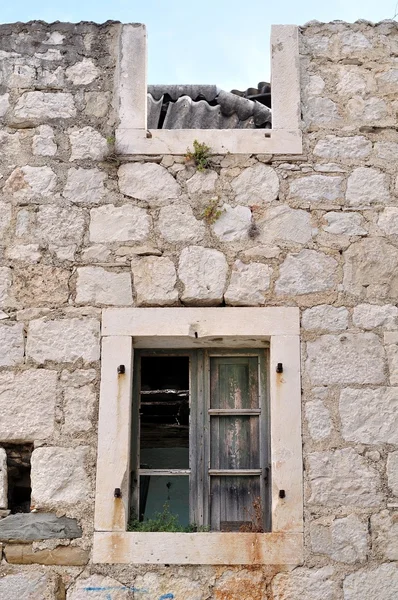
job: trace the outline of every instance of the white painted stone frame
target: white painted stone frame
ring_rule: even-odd
[[[179,130],[147,129],[147,38],[145,25],[140,24],[121,25],[115,95],[119,121],[115,134],[115,143],[116,153],[120,155],[159,155],[164,154],[185,155],[188,148],[192,148],[195,139],[210,146],[212,154],[238,153],[249,154],[302,154],[302,137],[300,129],[300,82],[298,32],[297,25],[273,25],[271,31],[271,79],[272,101],[272,129],[227,130]]]
[[[299,316],[299,308],[124,308],[104,310],[102,328],[102,360],[98,436],[98,446],[93,563],[222,564],[280,564],[297,565],[303,562],[303,509]],[[197,347],[256,348],[270,346],[270,374],[271,466],[272,490],[272,533],[139,533],[126,531],[128,521],[133,365],[133,348],[193,348]],[[276,373],[276,363],[283,363],[283,374]],[[121,498],[114,498],[114,488],[121,488]],[[117,374],[118,365],[125,365],[125,374]],[[283,499],[279,498],[279,490],[285,490],[287,496]]]

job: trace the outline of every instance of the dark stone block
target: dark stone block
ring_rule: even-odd
[[[82,536],[81,529],[76,520],[68,517],[59,517],[50,513],[22,513],[18,514],[14,514],[0,520],[0,541],[11,541],[26,542],[54,538],[77,538]]]

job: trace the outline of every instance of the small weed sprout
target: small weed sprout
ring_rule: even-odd
[[[203,212],[202,217],[206,222],[206,223],[210,225],[214,224],[224,211],[218,207],[219,197],[215,197],[210,199]]]
[[[152,519],[148,519],[141,521],[137,519],[132,519],[128,526],[128,531],[143,532],[183,532],[188,533],[208,531],[209,528],[197,526],[194,524],[184,526],[179,523],[178,516],[170,512],[170,507],[167,501],[163,506],[162,512],[157,512]]]
[[[210,147],[204,143],[200,143],[196,138],[193,142],[193,152],[188,147],[185,157],[186,161],[193,161],[198,171],[203,172],[210,167]]]

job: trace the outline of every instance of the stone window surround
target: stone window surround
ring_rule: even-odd
[[[126,156],[138,154],[147,155],[159,155],[164,154],[185,155],[188,148],[192,148],[195,139],[210,146],[212,154],[302,154],[302,137],[300,129],[300,79],[298,33],[298,27],[293,25],[273,25],[271,29],[271,75],[272,129],[257,129],[195,130],[181,129],[177,130],[147,129],[147,39],[145,26],[141,24],[126,24],[121,26],[119,44],[119,52],[115,85],[116,107],[119,120],[119,124],[115,132],[115,148],[117,154]]]
[[[93,563],[155,564],[275,564],[298,565],[303,563],[303,503],[301,413],[299,308],[111,308],[103,310],[102,333],[102,357],[98,436],[98,445]],[[126,531],[129,506],[133,348],[191,348],[200,347],[249,348],[270,347],[270,386],[272,533],[232,533],[222,532],[200,533],[146,533]],[[283,363],[283,373],[276,373],[277,363]],[[125,365],[125,373],[117,374],[118,365]],[[116,488],[121,490],[121,498],[113,496]],[[285,490],[286,497],[279,498],[279,490]]]

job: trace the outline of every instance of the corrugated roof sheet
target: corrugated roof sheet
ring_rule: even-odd
[[[215,85],[164,85],[148,86],[148,129],[154,129],[160,128],[167,129],[228,129],[271,128],[271,109],[265,104],[270,102],[270,84],[263,83],[257,88],[250,88],[244,92],[237,91],[227,92],[220,90]]]

